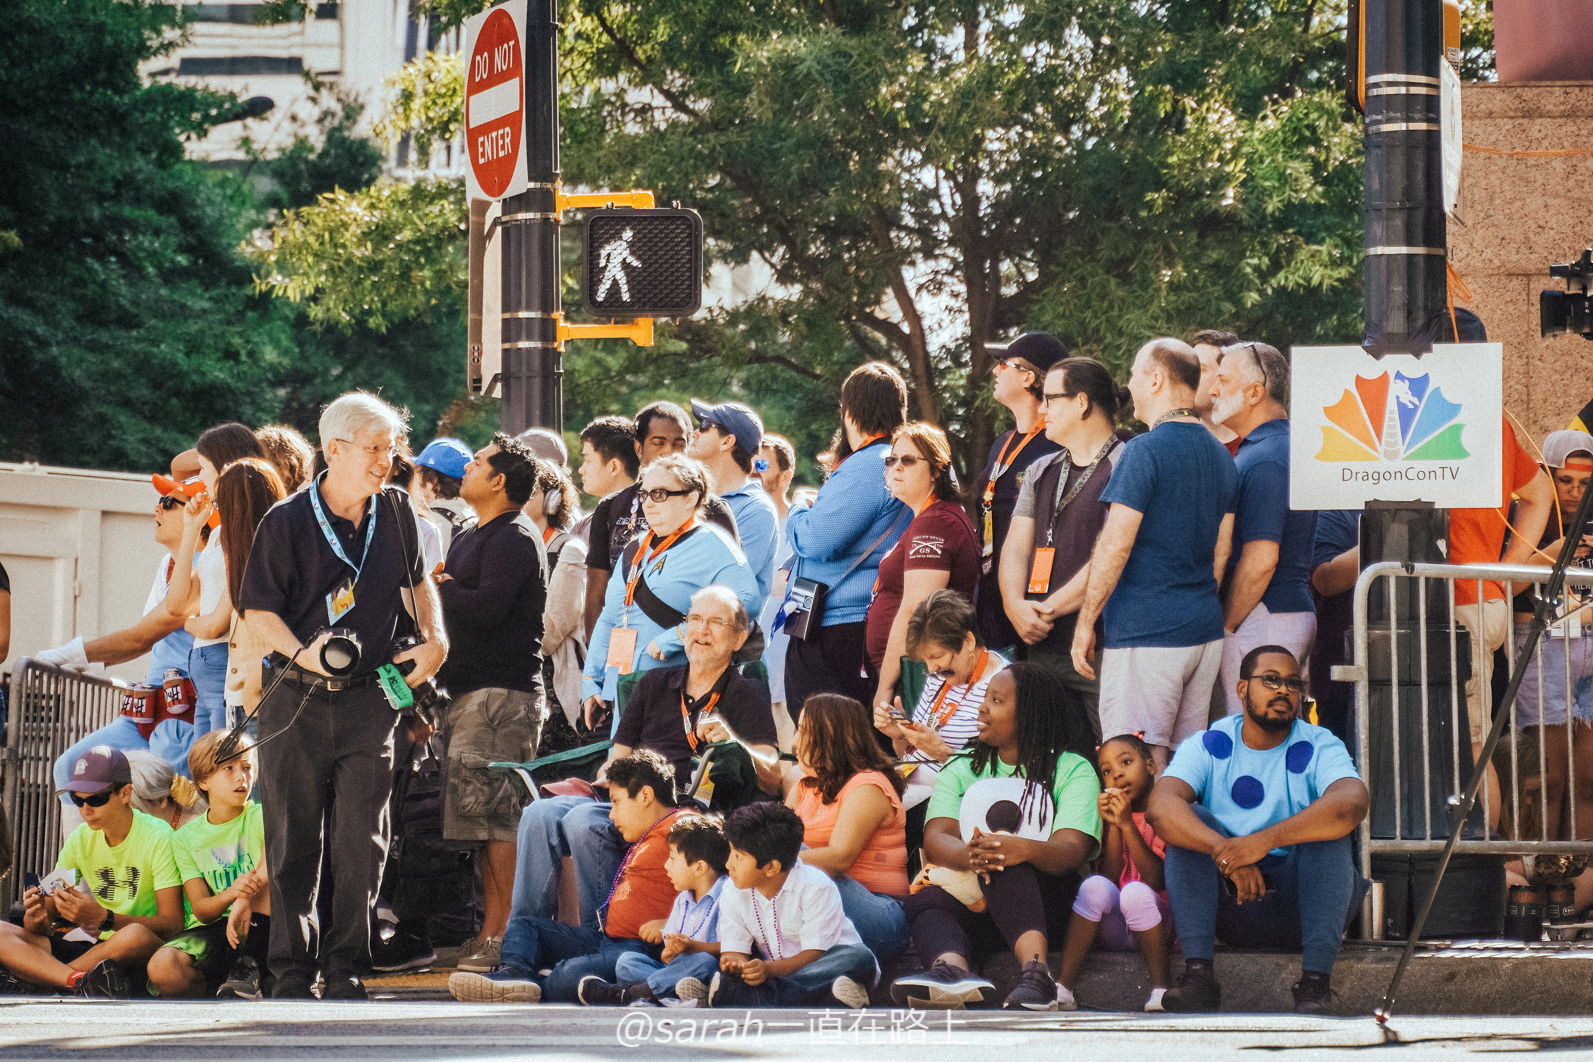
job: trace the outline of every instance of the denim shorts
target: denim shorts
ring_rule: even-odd
[[[1544,725],[1564,725],[1567,720],[1567,660],[1568,656],[1572,711],[1575,718],[1593,722],[1593,633],[1585,629],[1580,638],[1550,638],[1547,633],[1539,641],[1539,651],[1524,665],[1522,680],[1514,706],[1516,727],[1523,728]],[[1517,625],[1513,643],[1515,655],[1519,655],[1526,642],[1527,625]]]

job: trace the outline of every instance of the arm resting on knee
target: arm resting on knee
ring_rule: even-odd
[[[1180,778],[1165,776],[1157,780],[1149,801],[1147,816],[1156,833],[1168,845],[1209,854],[1226,839],[1201,820],[1192,808],[1197,796],[1191,786]]]

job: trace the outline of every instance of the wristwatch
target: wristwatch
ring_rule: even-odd
[[[114,930],[114,925],[115,913],[111,910],[107,909],[104,918],[100,924],[99,929],[100,933],[110,932]]]

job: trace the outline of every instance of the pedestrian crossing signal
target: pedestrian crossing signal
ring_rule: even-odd
[[[634,209],[608,208],[590,211],[585,219],[582,272],[582,287],[584,308],[595,317],[689,317],[701,309],[703,224],[696,211],[677,208]]]

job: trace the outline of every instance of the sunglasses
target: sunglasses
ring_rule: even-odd
[[[160,509],[167,511],[184,507],[186,501],[175,497],[165,496],[160,498],[157,504]]]
[[[1291,694],[1298,695],[1303,693],[1305,686],[1304,681],[1297,677],[1286,677],[1273,673],[1251,675],[1249,680],[1258,681],[1267,689],[1275,691],[1285,687]]]
[[[71,800],[78,808],[87,807],[99,808],[106,805],[114,794],[114,789],[108,789],[101,792],[85,797],[74,792],[69,794]]]
[[[925,459],[914,456],[902,456],[890,455],[885,458],[883,463],[886,468],[894,467],[899,464],[904,468],[911,468]]]
[[[640,495],[655,503],[662,503],[673,497],[684,496],[694,492],[688,489],[676,490],[667,490],[663,488],[655,488],[651,490],[638,491]]]

